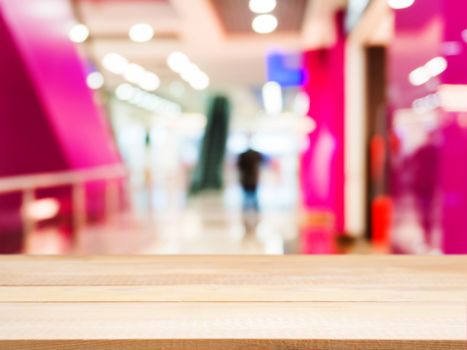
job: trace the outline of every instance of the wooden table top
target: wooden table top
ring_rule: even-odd
[[[462,349],[467,350],[467,257],[349,256],[289,256],[285,257],[249,256],[216,256],[54,257],[0,256],[0,349],[65,349],[172,350],[301,349],[331,350],[364,349]]]

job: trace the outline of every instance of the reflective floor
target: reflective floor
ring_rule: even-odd
[[[299,253],[299,210],[297,210],[295,189],[275,183],[266,183],[261,189],[259,195],[262,210],[258,213],[243,213],[241,209],[242,195],[240,189],[233,180],[224,191],[203,193],[194,197],[188,196],[181,180],[175,177],[168,181],[153,185],[149,188],[143,186],[132,191],[131,209],[119,214],[104,224],[86,226],[72,242],[56,229],[44,228],[35,231],[27,239],[26,252],[37,254],[62,254],[66,253],[87,254],[272,254]]]
[[[241,212],[227,209],[222,196],[218,194],[208,194],[189,201],[185,207],[176,209],[168,209],[142,219],[136,217],[130,213],[125,214],[104,225],[87,226],[78,236],[74,244],[70,242],[57,229],[42,229],[33,233],[27,240],[26,253],[47,254],[76,253],[81,254],[271,254],[298,253],[298,225],[297,216],[292,212],[279,213],[272,211],[266,211],[258,215],[250,214],[243,216]]]
[[[295,203],[296,198],[293,189],[282,189],[266,185],[260,192],[261,212],[244,214],[241,209],[241,191],[233,182],[225,191],[204,193],[195,197],[189,197],[181,186],[154,187],[149,193],[146,187],[133,191],[132,209],[120,213],[104,224],[87,225],[73,240],[56,228],[40,228],[27,237],[24,252],[30,254],[225,254],[292,254],[307,253],[311,254],[348,253],[389,253],[388,249],[373,249],[362,240],[356,241],[337,238],[324,231],[315,231],[307,229],[300,220],[301,211]],[[439,250],[425,246],[422,230],[415,213],[408,211],[397,213],[395,219],[398,223],[398,229],[393,232],[392,242],[395,252],[420,254],[435,253]],[[410,198],[404,200],[409,202]]]

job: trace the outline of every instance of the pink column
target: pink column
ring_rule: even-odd
[[[466,112],[443,112],[444,123],[443,132],[443,142],[441,164],[442,211],[443,249],[447,254],[467,254],[467,248],[467,135]],[[443,38],[444,42],[457,43],[459,51],[451,55],[447,55],[447,51],[443,52],[448,62],[448,67],[441,79],[443,84],[467,84],[467,44],[462,39],[462,32],[467,29],[467,19],[466,15],[467,5],[466,1],[446,0],[440,0],[443,7],[444,31]]]
[[[301,157],[301,181],[303,201],[303,205],[311,221],[310,228],[305,235],[312,236],[313,226],[322,228],[317,230],[326,231],[328,235],[343,231],[344,225],[344,120],[344,37],[341,27],[341,16],[337,16],[336,25],[339,33],[337,41],[332,47],[308,51],[303,54],[304,68],[306,76],[303,88],[310,98],[310,106],[308,115],[316,121],[318,128],[308,136],[309,145]],[[310,238],[304,237],[305,252],[314,252]],[[333,247],[328,244],[327,252],[332,251]],[[319,253],[324,253],[323,248],[319,248]],[[323,237],[322,233],[316,236]]]

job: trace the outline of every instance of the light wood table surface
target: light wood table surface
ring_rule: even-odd
[[[291,256],[285,257],[215,256],[61,257],[0,256],[0,349],[41,349],[172,350],[303,349],[329,350],[438,349],[467,349],[467,257],[349,256]]]

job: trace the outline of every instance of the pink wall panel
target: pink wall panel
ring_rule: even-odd
[[[405,160],[393,162],[391,177],[392,191],[396,196],[396,209],[401,213],[413,212],[423,226],[436,226],[425,236],[428,241],[437,229],[441,235],[441,247],[446,254],[467,253],[467,181],[467,129],[458,122],[463,114],[458,112],[446,112],[441,107],[430,112],[436,115],[436,128],[421,124],[419,128],[426,128],[427,140],[413,154],[405,156]],[[389,48],[389,102],[391,110],[411,108],[414,100],[435,93],[442,83],[467,84],[467,58],[466,43],[462,41],[462,31],[467,28],[466,2],[458,0],[417,0],[412,7],[396,11],[396,20],[395,37]],[[408,77],[410,72],[437,56],[442,56],[448,61],[448,68],[443,74],[418,87],[410,84]],[[407,207],[398,197],[407,199],[410,195],[414,198],[414,207]],[[412,177],[411,184],[403,184],[407,174]],[[406,136],[400,135],[403,144]]]
[[[92,92],[86,87],[84,65],[76,47],[68,38],[67,33],[74,21],[69,2],[61,0],[18,0],[12,1],[0,0],[5,17],[30,78],[58,142],[70,168],[82,168],[118,162],[119,158],[105,119],[103,113],[93,100]]]
[[[317,129],[308,136],[309,144],[307,150],[303,153],[301,161],[301,181],[304,207],[309,211],[331,213],[334,219],[334,231],[343,232],[344,226],[344,125],[344,37],[341,29],[342,25],[340,14],[336,20],[336,26],[339,33],[337,42],[332,47],[304,52],[303,58],[306,80],[303,88],[310,98],[309,116],[317,122]]]
[[[86,168],[120,162],[108,124],[101,108],[95,103],[93,94],[85,84],[84,58],[80,55],[77,47],[69,41],[67,33],[74,21],[69,1],[63,0],[0,0],[0,177]],[[22,244],[22,224],[19,210],[21,202],[19,193],[0,195],[0,253],[18,252]],[[69,188],[63,187],[55,190],[42,190],[37,195],[56,197],[62,205],[60,220],[69,228],[71,204]],[[89,201],[99,200],[103,190],[102,182],[98,191],[89,191],[88,196]]]

